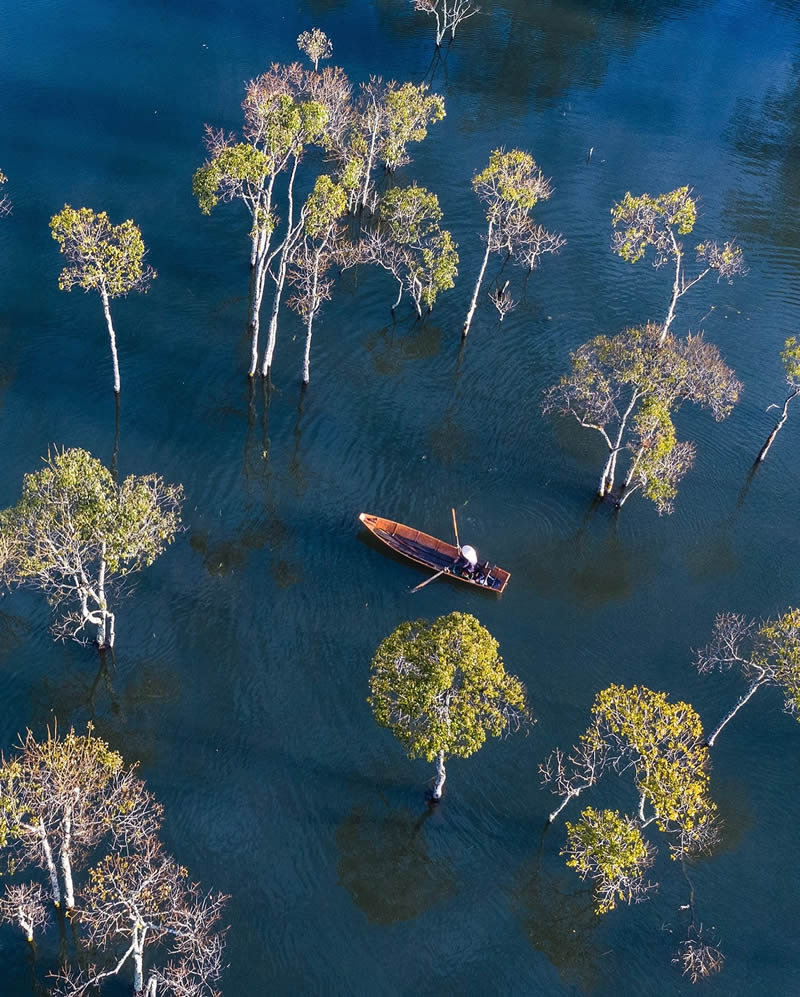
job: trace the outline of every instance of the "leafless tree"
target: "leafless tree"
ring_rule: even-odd
[[[218,992],[214,986],[221,976],[224,933],[219,927],[221,912],[228,898],[218,893],[202,894],[198,885],[189,880],[187,871],[164,853],[160,842],[153,836],[144,839],[136,851],[110,854],[91,870],[88,884],[82,892],[82,902],[75,917],[91,948],[106,956],[107,969],[95,964],[77,972],[67,969],[56,975],[57,993],[63,997],[78,997],[97,988],[106,979],[120,975],[124,969],[132,970],[133,992],[148,997],[170,994],[174,997],[214,997]],[[145,950],[152,952],[153,966],[145,974],[144,961]]]
[[[8,885],[0,897],[0,921],[18,925],[24,933],[28,942],[33,942],[35,930],[46,927],[49,920],[49,908],[47,893],[39,883],[28,883],[26,884]]]
[[[789,393],[784,401],[778,421],[766,440],[757,457],[756,464],[764,460],[776,437],[788,418],[788,409],[791,402],[800,392],[800,347],[795,336],[786,339],[781,357],[785,372],[786,383],[789,388]],[[773,404],[768,409],[780,407]]]
[[[582,737],[566,757],[560,748],[555,749],[539,767],[542,784],[550,787],[552,792],[562,798],[561,803],[548,817],[548,823],[552,823],[565,807],[585,790],[594,786],[605,768],[608,758],[608,748],[605,742]]]
[[[714,974],[721,971],[724,965],[725,957],[716,945],[705,940],[703,925],[696,926],[691,925],[687,938],[682,942],[679,952],[672,961],[681,966],[684,975],[688,976],[693,984]]]
[[[415,10],[434,16],[436,24],[436,47],[440,47],[445,35],[449,30],[452,41],[455,37],[459,25],[468,18],[478,13],[481,9],[468,0],[410,0]]]
[[[713,746],[721,731],[760,688],[769,685],[777,686],[783,691],[785,711],[796,717],[800,714],[800,609],[789,609],[786,613],[774,619],[758,622],[735,613],[717,614],[711,640],[708,645],[696,652],[696,666],[701,674],[735,669],[741,672],[749,686],[708,737],[707,744]]]

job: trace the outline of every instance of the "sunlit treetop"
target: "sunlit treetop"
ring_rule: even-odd
[[[347,202],[345,191],[327,175],[323,174],[318,177],[315,183],[314,189],[307,199],[305,210],[305,228],[308,235],[315,238],[319,238],[325,235],[346,212]]]
[[[330,58],[333,50],[332,42],[320,28],[314,28],[310,31],[304,31],[298,36],[297,43],[299,49],[304,53],[314,65],[315,72],[317,70],[319,61]]]
[[[139,228],[133,221],[128,220],[113,226],[105,212],[96,212],[88,208],[76,209],[66,206],[49,221],[52,234],[69,264],[59,275],[59,288],[70,291],[76,285],[85,290],[105,291],[110,298],[125,295],[132,290],[145,291],[156,274],[152,267],[144,265],[145,247]]]
[[[786,338],[784,348],[781,353],[781,360],[784,367],[787,383],[794,388],[800,387],[800,344],[795,336]]]
[[[627,262],[634,263],[641,259],[650,246],[656,250],[656,265],[662,265],[674,252],[676,248],[675,233],[683,236],[692,232],[697,218],[697,207],[690,188],[683,186],[665,194],[654,196],[646,193],[636,196],[629,192],[611,209],[612,223],[614,229],[613,250]]]
[[[489,220],[510,212],[525,214],[540,200],[549,198],[552,192],[550,182],[546,179],[530,154],[518,149],[507,151],[501,148],[492,151],[488,166],[474,177],[472,183],[476,193],[487,206]]]

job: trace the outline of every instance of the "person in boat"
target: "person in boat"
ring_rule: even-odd
[[[457,572],[469,578],[474,578],[476,571],[478,562],[477,553],[473,547],[469,545],[465,545],[460,548],[460,553],[455,565]]]

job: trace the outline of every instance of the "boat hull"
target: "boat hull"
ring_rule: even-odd
[[[445,576],[500,595],[505,589],[511,574],[493,564],[488,571],[479,577],[472,577],[460,572],[457,566],[460,552],[456,546],[401,523],[362,512],[358,518],[370,532],[390,548],[405,557],[435,571],[443,571]]]

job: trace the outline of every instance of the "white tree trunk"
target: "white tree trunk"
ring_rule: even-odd
[[[46,865],[50,880],[52,898],[56,907],[60,907],[61,899],[61,893],[56,866],[54,860],[51,846],[43,828],[40,828],[39,834]]]
[[[268,376],[272,365],[277,334],[278,317],[285,283],[288,264],[296,241],[297,232],[293,228],[293,190],[298,163],[298,159],[295,155],[293,162],[293,166],[289,181],[287,196],[288,200],[287,223],[286,235],[280,249],[279,266],[268,332],[268,340],[261,372],[262,376]]]
[[[676,305],[678,299],[680,295],[680,287],[682,256],[676,239],[673,233],[670,233],[676,258],[676,266],[674,279],[672,296],[663,328],[658,342],[662,345],[664,341],[674,318]]]
[[[442,793],[446,778],[446,774],[444,756],[444,751],[440,751],[437,756],[436,762],[437,768],[437,772],[436,781],[432,793],[433,799],[437,800],[441,799]]]
[[[111,315],[108,294],[104,286],[100,290],[104,314],[106,319],[110,342],[113,366],[114,392],[119,395],[121,386],[120,377],[118,356],[116,342],[116,338]]]
[[[490,220],[487,236],[487,245],[482,264],[477,280],[470,305],[462,331],[462,339],[465,339],[468,334],[477,304],[481,286],[491,250],[491,238],[494,221]]]
[[[63,824],[63,838],[60,849],[60,860],[64,886],[64,893],[65,909],[70,910],[74,909],[75,904],[73,879],[71,867],[71,847],[72,819],[71,808],[67,808],[64,815]]]
[[[786,421],[788,416],[788,406],[792,399],[800,393],[800,389],[795,389],[786,399],[784,403],[781,416],[777,423],[759,452],[756,463],[763,461],[767,454],[778,433],[782,428]]]
[[[133,953],[134,975],[133,986],[134,994],[139,995],[142,993],[144,987],[143,976],[143,959],[144,939],[146,930],[143,926],[137,925],[134,928],[133,943]]]
[[[764,685],[766,680],[759,678],[750,688],[747,693],[740,697],[735,705],[718,725],[708,738],[706,743],[709,747],[713,747],[717,738],[722,730],[728,723],[749,700],[762,685]]]

